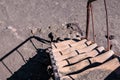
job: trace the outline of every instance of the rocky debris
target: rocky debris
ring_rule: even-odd
[[[13,26],[8,26],[7,29],[10,29],[12,32],[16,32],[17,30],[18,29],[11,27]]]
[[[68,30],[70,27],[72,30],[80,33],[81,35],[82,36],[83,36],[83,32],[80,28],[78,23],[67,23],[66,25]]]
[[[63,41],[66,37],[71,39],[74,38],[79,38],[79,39],[83,36],[83,32],[80,28],[78,24],[79,23],[67,23],[63,25],[62,24],[61,28],[54,31],[54,29],[53,31],[51,26],[48,26],[49,31],[52,31],[48,33],[48,37],[52,43],[53,42]],[[62,32],[62,33],[59,32],[63,31]]]
[[[41,32],[41,28],[34,28],[32,29],[31,30],[31,34],[34,35],[42,33]]]

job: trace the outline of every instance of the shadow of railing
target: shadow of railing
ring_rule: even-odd
[[[48,75],[45,69],[46,69],[46,66],[50,63],[49,61],[51,60],[48,60],[49,58],[45,51],[47,49],[40,49],[36,47],[32,40],[33,39],[34,39],[45,44],[49,44],[50,42],[50,41],[43,39],[37,36],[32,36],[28,38],[12,50],[2,57],[1,56],[0,61],[3,65],[9,72],[12,76],[8,79],[11,80],[24,80],[26,79],[22,79],[20,78],[25,78],[28,74],[26,74],[28,71],[29,73],[29,77],[27,77],[27,79],[28,80],[28,78],[32,77],[33,78],[36,76],[32,75],[33,73],[35,74],[37,74],[33,72],[37,72],[38,75],[38,72],[37,71],[41,72],[42,70],[42,73],[43,74],[39,75],[40,78],[41,77],[41,80],[48,80],[45,78],[49,78],[46,76],[46,77],[42,76],[40,76],[44,74],[45,72],[46,74],[47,75]],[[13,70],[10,70],[8,66],[5,64],[3,60],[5,59],[13,53],[16,51],[19,55],[20,55],[22,59],[25,64],[22,66],[21,67],[18,71],[14,72],[11,71]],[[27,61],[25,60],[23,55],[22,54],[18,49],[23,46],[26,42],[27,42],[30,41],[32,45],[35,49],[37,53],[36,55]],[[21,77],[21,73],[23,73],[24,71],[25,69],[25,75],[24,76],[22,75]],[[34,80],[34,79],[30,79],[33,80]],[[30,67],[32,66],[32,68]],[[39,65],[39,69],[38,67]],[[36,64],[38,65],[35,65]],[[31,68],[31,71],[30,69]],[[36,77],[37,78],[39,77]],[[36,80],[37,80],[37,79],[35,79]]]
[[[120,80],[120,67],[118,67],[118,68],[114,70],[111,74],[106,77],[105,80]]]
[[[37,36],[32,36],[28,38],[20,44],[15,48],[9,52],[1,58],[0,57],[0,61],[3,65],[9,72],[12,75],[7,79],[10,80],[49,80],[50,76],[51,77],[48,73],[47,70],[47,66],[50,65],[50,61],[48,52],[45,51],[48,49],[37,48],[33,41],[31,40],[34,39],[45,44],[49,44],[52,42],[41,38]],[[6,65],[3,60],[5,59],[13,53],[15,50],[20,56],[25,64],[23,65],[21,65],[21,66],[17,71],[13,72],[11,72],[13,71],[8,68],[10,67]],[[25,60],[23,55],[22,54],[19,50],[19,48],[25,44],[27,42],[29,41],[30,41],[30,42],[35,49],[37,53],[36,55],[31,58],[27,61]],[[120,78],[118,75],[116,78],[116,71],[120,71],[120,67],[118,68],[109,75],[107,76],[105,80],[115,80],[113,79],[119,80]],[[92,68],[93,66],[97,66],[99,65],[95,65],[91,66],[89,66],[85,68],[84,69],[77,72],[76,73],[80,73],[84,71],[89,68]],[[75,73],[71,73],[74,74],[75,74]]]
[[[36,49],[37,49],[33,43],[31,39],[33,38],[45,44],[48,43],[50,43],[50,41],[43,39],[37,36],[32,36],[30,37],[20,44],[15,48],[5,55],[0,59],[0,61],[1,61],[7,57],[11,54],[16,50],[26,43],[26,42],[30,40],[30,41],[33,45],[35,48]]]
[[[28,79],[33,80],[49,80],[50,76],[47,71],[47,66],[50,65],[50,62],[48,54],[47,56],[48,52],[47,54],[46,49],[37,49],[37,54],[33,57],[29,59],[25,65],[21,66],[21,68],[15,72],[12,76],[7,79],[8,80],[30,80]]]

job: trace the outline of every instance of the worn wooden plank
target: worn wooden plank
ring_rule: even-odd
[[[78,45],[75,45],[69,48],[62,50],[61,50],[57,52],[52,52],[56,54],[55,57],[58,53],[58,56],[60,56],[59,53],[62,53],[63,56],[65,53],[69,53],[76,50],[85,48],[89,46],[92,42],[90,41],[85,42],[87,43],[82,43]]]
[[[116,69],[119,67],[120,67],[120,64],[118,59],[116,58],[115,58],[111,60],[106,62],[106,63],[103,64],[99,66],[91,68],[87,70],[80,73],[75,74],[67,76],[63,76],[60,80],[74,80],[72,79],[77,80],[103,80],[109,75]]]
[[[62,53],[65,54],[61,56],[61,54],[59,53],[54,54],[55,58],[56,61],[60,61],[64,59],[66,59],[70,57],[73,57],[82,53],[90,52],[92,50],[97,47],[97,44],[95,43],[87,47],[82,49],[78,49],[67,53]]]
[[[93,58],[90,58],[91,63],[93,63],[97,62],[102,63],[112,56],[114,53],[112,50],[110,50],[100,55]]]
[[[74,51],[76,51],[80,54],[85,52],[89,52],[90,51],[96,47],[97,47],[97,44],[95,43],[93,44],[81,49],[82,48],[77,47],[79,48],[74,49]],[[69,50],[68,48],[68,51],[69,51],[71,52],[67,52],[63,52],[64,55],[67,55],[72,52]]]
[[[68,40],[56,43],[52,43],[52,47],[53,49],[60,48],[60,47],[68,45],[68,44],[72,44],[76,43],[76,41],[71,39],[72,40]],[[86,40],[85,38],[84,40]],[[82,41],[81,39],[80,41]],[[79,42],[79,41],[78,40],[78,42]]]
[[[79,42],[81,41],[75,43],[73,44],[69,44],[72,46],[70,47],[79,46],[82,44],[83,44],[83,42]],[[84,44],[88,45],[92,44],[92,41],[90,41],[84,40]]]
[[[87,58],[92,57],[94,57],[101,53],[102,53],[102,52],[104,49],[104,47],[100,47],[96,48],[97,49],[90,51],[92,52],[88,52],[84,54],[74,56],[73,58],[69,58],[65,60],[60,61],[56,63],[58,65],[56,66],[61,66],[61,67],[66,65],[75,63]]]
[[[52,43],[52,48],[55,49],[60,48],[62,46],[66,46],[66,45],[76,42],[73,40],[65,40],[67,41],[63,41],[58,43]]]
[[[56,44],[52,45],[52,51],[55,52],[62,51],[63,50],[71,47],[72,46],[70,45],[75,46],[74,44],[82,44],[86,42],[88,40],[84,39],[82,40],[77,42],[70,40],[69,42],[63,41],[62,44],[60,43],[56,45],[54,45]],[[70,43],[70,41],[71,41],[71,42]],[[63,42],[64,42],[64,43],[63,44]],[[89,45],[89,44],[88,43],[88,45]]]
[[[91,41],[87,41],[85,45],[85,43],[81,43],[81,44],[77,46],[69,47],[68,46],[64,47],[61,49],[57,49],[57,51],[54,51],[52,50],[54,56],[61,56],[65,53],[69,53],[71,51],[76,51],[74,50],[85,48],[92,43]]]
[[[76,64],[64,67],[59,67],[59,72],[64,75],[70,73],[78,71],[91,64],[92,63],[97,63],[95,62],[99,63],[103,63],[104,62],[114,54],[115,53],[111,50],[109,51],[108,51],[100,55],[93,58],[87,59],[77,63]]]

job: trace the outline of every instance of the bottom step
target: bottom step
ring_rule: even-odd
[[[77,73],[77,74],[67,76],[63,76],[60,80],[105,80],[107,77],[109,75],[116,69],[120,67],[120,64],[117,58],[115,58],[97,67],[92,68],[85,71],[81,73]]]

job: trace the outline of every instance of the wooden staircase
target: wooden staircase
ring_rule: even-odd
[[[52,51],[51,49],[50,56],[52,65],[55,78],[55,80],[104,80],[109,74],[115,70],[120,67],[120,63],[117,57],[114,57],[115,54],[114,53],[112,50],[106,51],[103,46],[98,46],[97,43],[93,43],[92,41],[89,41],[85,39],[81,40],[76,40],[78,41],[72,40],[67,40],[60,42],[56,43],[52,43]],[[89,75],[92,74],[91,76]],[[97,70],[97,74],[96,72]],[[102,74],[102,78],[101,76]]]

